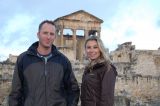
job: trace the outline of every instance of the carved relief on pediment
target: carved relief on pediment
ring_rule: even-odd
[[[76,14],[72,14],[64,17],[64,19],[71,20],[81,21],[88,22],[100,21],[98,20],[94,17],[91,15],[84,13],[78,13]]]

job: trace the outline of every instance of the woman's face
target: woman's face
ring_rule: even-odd
[[[90,60],[94,60],[100,57],[100,50],[98,46],[97,41],[93,40],[91,40],[86,43],[85,51],[87,55],[87,56]]]

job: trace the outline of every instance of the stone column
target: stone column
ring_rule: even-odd
[[[74,57],[75,61],[76,59],[76,46],[77,48],[76,44],[77,46],[76,34],[76,30],[74,29],[72,29],[73,34],[72,39],[73,37],[73,45]]]
[[[61,41],[60,46],[63,47],[64,46],[63,41],[64,37],[63,39],[63,28],[61,28],[60,31],[60,43]]]
[[[101,37],[100,36],[100,31],[98,29],[97,34],[97,36]]]
[[[85,37],[85,41],[88,37],[89,31],[87,30],[86,29],[84,33]]]

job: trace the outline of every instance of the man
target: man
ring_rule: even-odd
[[[53,22],[48,20],[44,20],[39,26],[39,30],[37,34],[39,41],[32,44],[27,51],[23,53],[18,57],[14,72],[12,83],[12,88],[11,92],[9,96],[9,106],[77,106],[79,97],[79,89],[77,81],[72,70],[71,64],[69,60],[61,53],[57,50],[53,43],[56,38],[56,28]]]

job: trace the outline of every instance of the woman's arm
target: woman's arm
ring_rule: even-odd
[[[114,104],[114,92],[116,77],[117,73],[115,67],[111,66],[111,69],[107,71],[104,72],[103,75],[104,73],[101,83],[101,99],[100,103],[101,105],[99,106],[113,106]]]

